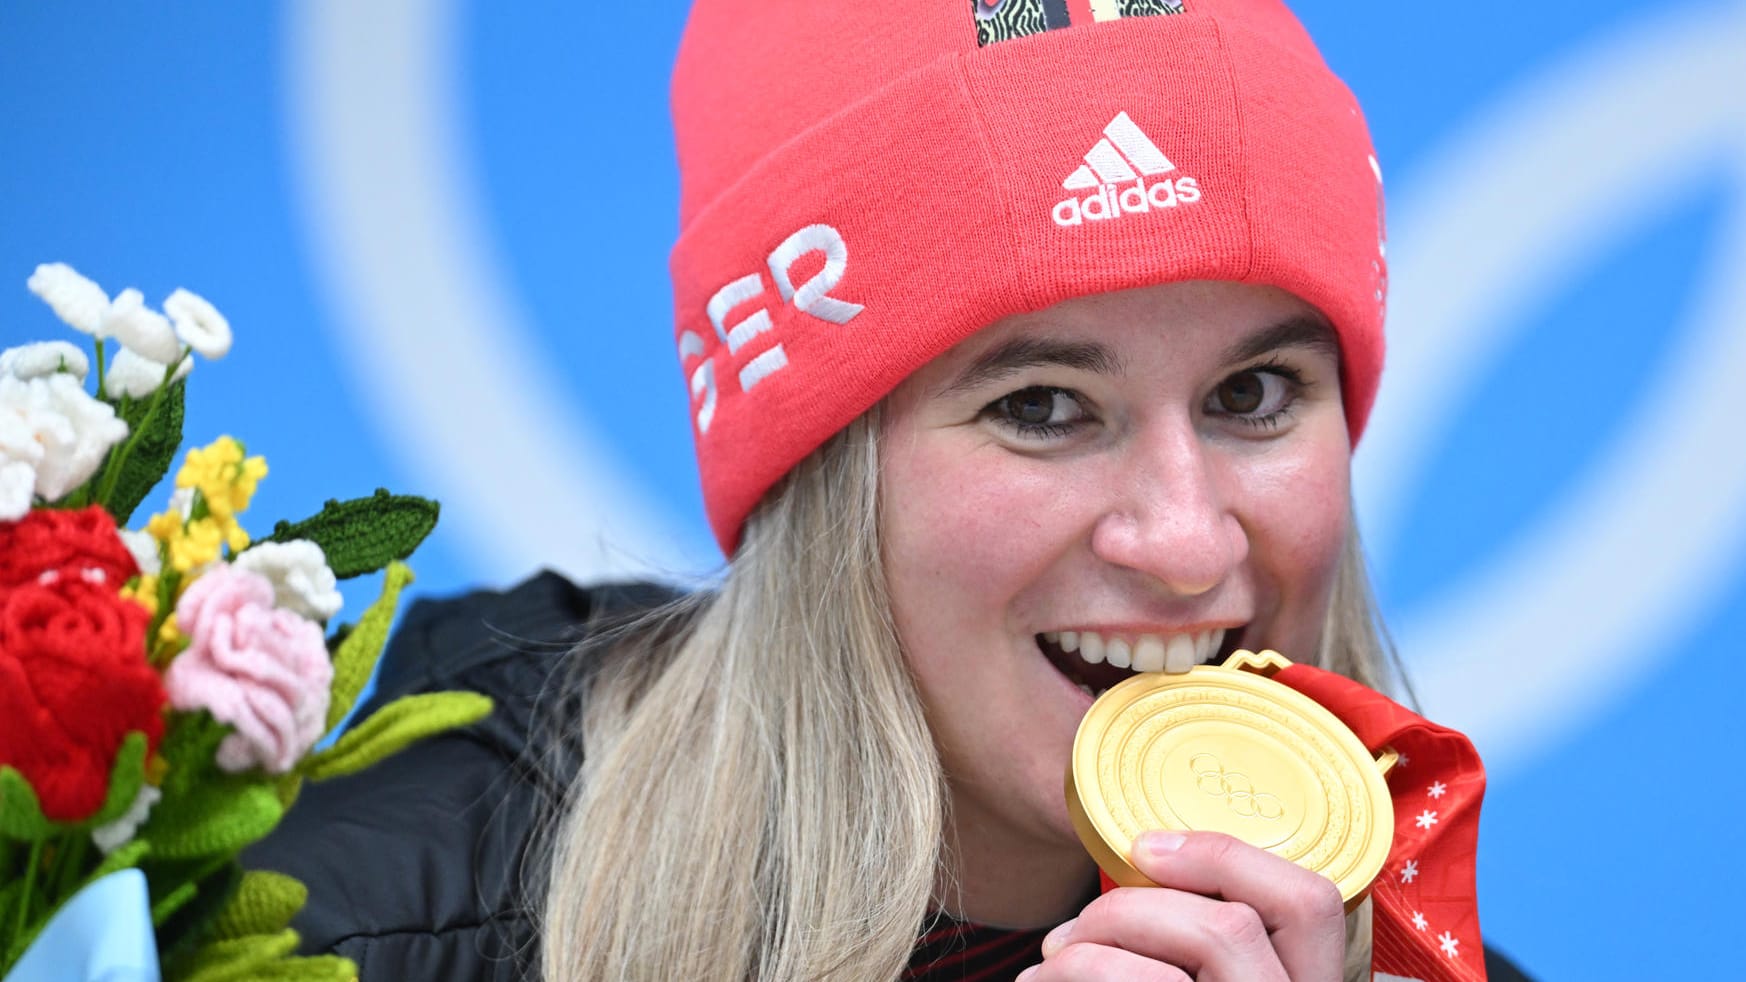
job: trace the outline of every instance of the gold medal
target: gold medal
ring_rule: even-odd
[[[1397,758],[1391,750],[1374,759],[1354,734],[1322,705],[1268,676],[1291,663],[1275,653],[1239,651],[1221,666],[1199,666],[1184,674],[1143,673],[1123,681],[1099,697],[1079,725],[1066,780],[1067,805],[1083,843],[1105,873],[1123,887],[1155,885],[1128,862],[1136,838],[1152,829],[1223,832],[1325,875],[1339,887],[1349,909],[1362,900],[1387,857],[1394,830],[1392,804],[1384,777]]]

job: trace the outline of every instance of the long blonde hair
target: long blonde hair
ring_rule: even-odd
[[[581,726],[586,756],[551,844],[541,946],[547,980],[892,980],[902,973],[931,904],[949,820],[945,778],[893,625],[879,540],[879,415],[877,409],[857,420],[791,472],[748,522],[740,548],[718,594],[691,596],[616,638],[587,686]],[[1374,686],[1383,684],[1386,664],[1355,535],[1350,536],[1317,663]],[[1348,976],[1368,977],[1368,907],[1349,920]]]

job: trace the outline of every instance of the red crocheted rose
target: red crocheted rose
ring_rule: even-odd
[[[60,822],[89,818],[104,802],[114,758],[127,732],[145,732],[149,749],[155,750],[163,729],[162,708],[167,700],[159,676],[147,663],[144,640],[150,616],[140,605],[117,594],[117,586],[93,583],[80,575],[56,575],[47,583],[30,581],[0,595],[0,763],[17,768],[35,789],[45,815]]]
[[[0,522],[0,597],[9,589],[34,581],[44,572],[72,570],[75,575],[84,570],[102,570],[107,582],[116,588],[139,572],[137,563],[120,538],[114,520],[102,507],[94,505],[78,510],[34,509],[17,522]]]

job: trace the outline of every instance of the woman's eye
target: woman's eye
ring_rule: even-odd
[[[1088,417],[1078,398],[1070,391],[1053,387],[1033,386],[1010,393],[996,400],[984,409],[984,414],[1009,427],[1024,436],[1062,436]]]
[[[1211,395],[1209,410],[1217,415],[1237,418],[1258,425],[1273,425],[1291,407],[1299,382],[1279,369],[1251,369],[1233,374],[1220,383]]]

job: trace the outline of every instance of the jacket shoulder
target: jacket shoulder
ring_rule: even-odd
[[[307,785],[276,831],[244,854],[245,865],[294,875],[309,888],[309,902],[294,922],[305,953],[336,953],[357,961],[361,979],[509,979],[526,977],[533,957],[534,922],[527,864],[534,834],[568,782],[568,770],[537,737],[587,626],[618,610],[644,609],[672,596],[659,586],[635,585],[583,588],[547,572],[505,591],[486,591],[411,605],[383,655],[375,692],[355,718],[359,720],[398,696],[464,688],[493,698],[493,712],[478,724],[423,741],[361,773]]]

